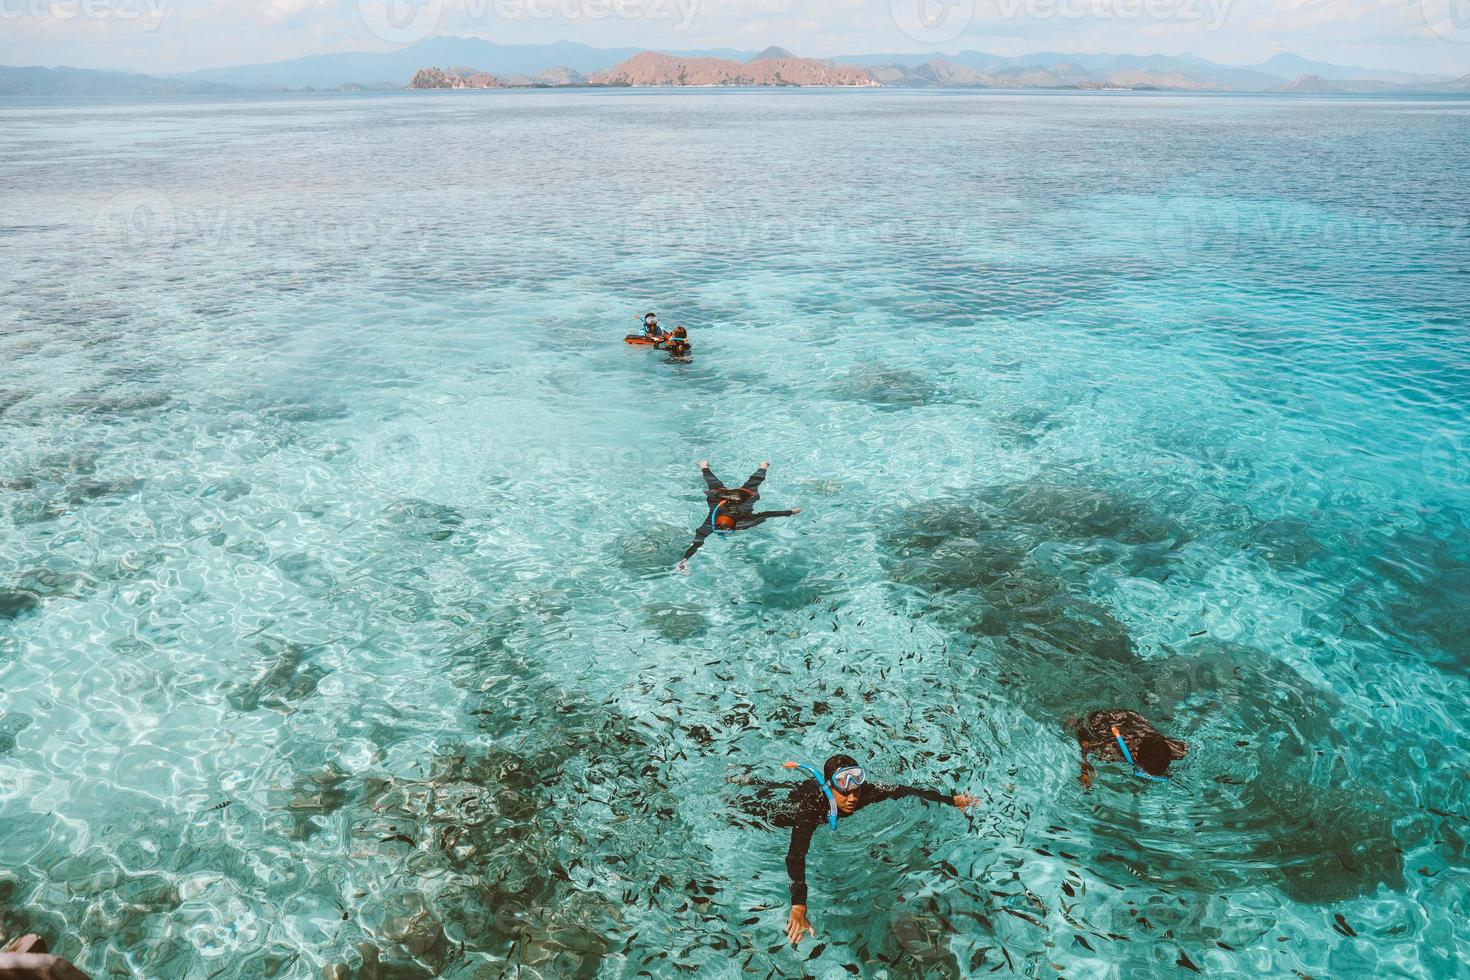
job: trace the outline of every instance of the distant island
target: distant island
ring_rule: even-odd
[[[1459,79],[1391,80],[1381,77],[1331,81],[1318,74],[1304,74],[1288,81],[1235,87],[1242,80],[1210,76],[1178,69],[1126,67],[1100,72],[1069,61],[1047,65],[1004,64],[987,71],[939,57],[914,65],[891,64],[867,67],[799,57],[775,46],[745,61],[710,57],[684,57],[656,52],[641,52],[608,69],[585,76],[565,66],[532,77],[520,76],[504,81],[489,72],[466,68],[425,68],[416,72],[407,87],[414,90],[537,87],[850,87],[1059,89],[1135,91],[1225,92],[1240,91],[1316,94],[1411,92],[1470,92],[1470,74]]]
[[[478,38],[439,36],[393,51],[318,55],[281,62],[163,75],[57,67],[0,67],[0,96],[138,97],[270,92],[361,92],[536,88],[723,86],[870,88],[976,88],[1304,94],[1470,94],[1470,74],[1455,76],[1335,65],[1281,53],[1255,65],[1230,66],[1191,56],[1041,53],[1011,57],[978,52],[847,55],[823,59],[800,57],[778,46],[755,53],[727,49],[659,52],[628,48],[600,49],[577,43],[503,45]]]

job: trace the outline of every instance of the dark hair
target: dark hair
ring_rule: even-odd
[[[850,756],[843,754],[831,756],[824,764],[823,769],[824,780],[830,783],[835,772],[841,769],[858,766],[857,761]]]
[[[1167,774],[1172,758],[1172,754],[1168,741],[1160,734],[1155,731],[1142,735],[1131,748],[1135,761],[1141,769],[1154,776],[1163,776]]]

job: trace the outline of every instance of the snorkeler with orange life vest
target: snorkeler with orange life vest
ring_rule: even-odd
[[[678,572],[688,574],[688,561],[703,545],[711,533],[723,537],[733,532],[753,528],[772,518],[793,516],[801,512],[800,508],[776,511],[755,512],[752,507],[759,498],[759,488],[765,479],[770,465],[769,461],[762,462],[759,469],[739,488],[729,489],[713,474],[707,461],[700,461],[699,467],[706,485],[707,516],[696,531],[694,540],[677,565]]]

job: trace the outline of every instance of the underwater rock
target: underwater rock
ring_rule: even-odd
[[[1054,540],[1079,541],[1103,539],[1131,545],[1166,542],[1181,543],[1189,539],[1184,527],[1149,500],[1118,492],[1034,482],[979,492],[980,499],[1004,514],[1005,521],[1035,526],[1045,531],[1036,536]]]
[[[320,648],[303,646],[289,641],[269,641],[260,644],[256,649],[264,655],[256,662],[256,674],[252,680],[236,686],[228,696],[228,702],[236,711],[248,712],[263,707],[278,710],[288,710],[297,702],[313,694],[327,671],[310,663],[310,659]]]
[[[844,377],[832,383],[827,389],[830,396],[840,400],[866,403],[887,411],[920,407],[945,400],[942,389],[924,376],[913,371],[902,369],[889,369],[876,366],[866,366],[853,369]]]
[[[95,587],[95,580],[83,572],[65,572],[42,567],[33,569],[21,575],[17,584],[21,590],[32,592],[43,599],[61,597],[76,597]]]
[[[1131,572],[1165,566],[1171,552],[1190,537],[1186,527],[1151,501],[1119,493],[1045,483],[976,488],[965,497],[925,502],[901,511],[882,536],[883,561],[892,581],[940,594],[977,592],[998,609],[1012,609],[1034,605],[1064,594],[1082,594],[1086,576],[1093,565],[1116,564]]]
[[[1002,439],[1016,445],[1028,448],[1035,446],[1043,436],[1059,427],[1060,423],[1051,411],[1038,407],[1018,409],[1004,416],[999,417],[992,421],[992,426]]]
[[[64,483],[77,476],[89,476],[96,472],[97,463],[103,451],[101,447],[94,445],[86,445],[67,452],[60,452],[47,455],[38,462],[34,474],[37,478],[56,483]]]
[[[427,900],[419,893],[403,891],[387,895],[382,901],[382,933],[387,939],[404,947],[416,956],[432,961],[440,958],[437,954],[443,954],[446,944],[442,926],[432,914]]]
[[[799,609],[821,601],[826,597],[842,590],[843,581],[809,551],[761,539],[748,551],[751,566],[759,576],[763,584],[756,596],[762,608],[779,609]]]
[[[1309,746],[1337,745],[1343,742],[1333,723],[1343,707],[1339,698],[1306,680],[1287,664],[1261,650],[1206,637],[1181,645],[1172,656],[1148,662],[1137,670],[1139,690],[1166,712],[1175,712],[1191,701],[1202,701],[1229,712],[1233,723],[1246,732],[1272,732],[1275,744],[1305,756]]]
[[[0,621],[13,621],[36,612],[41,608],[41,598],[32,591],[24,590],[0,589]]]
[[[613,559],[618,566],[637,575],[645,577],[670,572],[693,539],[699,516],[696,508],[690,508],[691,520],[688,528],[669,524],[657,524],[646,529],[622,535],[613,542],[612,549]]]
[[[1459,674],[1470,674],[1470,585],[1470,533],[1446,531],[1447,538],[1434,535],[1403,532],[1384,541],[1369,564],[1370,577],[1352,590],[1351,596],[1364,618],[1380,624],[1385,631],[1410,647],[1414,656]]]
[[[1125,626],[1086,594],[1079,576],[1066,576],[1040,562],[1033,554],[1056,534],[1080,534],[1084,527],[1103,527],[1086,515],[1098,514],[1095,494],[1081,494],[1082,507],[1043,507],[1043,493],[1001,490],[974,502],[934,501],[906,509],[883,536],[884,552],[880,557],[891,581],[941,597],[934,614],[943,623],[962,632],[999,639],[996,655],[1003,670],[1018,669],[1022,678],[1034,676],[1039,687],[1055,683],[1051,672],[1074,665],[1078,658],[1130,663],[1135,655]],[[1062,510],[1070,514],[1063,520],[1055,516]],[[1110,533],[1118,530],[1109,522],[1105,528]]]
[[[327,590],[334,586],[335,578],[329,565],[317,558],[305,553],[298,552],[283,556],[275,562],[275,566],[287,580],[306,589]]]
[[[390,503],[384,510],[385,520],[405,536],[426,539],[432,541],[445,541],[452,537],[463,524],[465,519],[462,513],[452,507],[416,498],[403,498]]]
[[[100,417],[104,419],[114,419],[161,407],[172,401],[172,395],[163,391],[146,391],[132,394],[101,394],[85,392],[69,397],[62,406],[71,413]]]
[[[1396,890],[1404,889],[1403,852],[1388,808],[1370,794],[1348,788],[1307,786],[1276,779],[1269,767],[1258,781],[1250,803],[1276,816],[1280,830],[1252,841],[1251,855],[1263,864],[1278,869],[1284,877],[1280,888],[1294,901],[1312,904],[1334,904],[1373,893],[1380,884]]]
[[[1309,526],[1305,520],[1281,518],[1263,522],[1250,531],[1248,546],[1273,566],[1286,568],[1303,566],[1324,553],[1325,549],[1312,534]]]
[[[16,742],[16,736],[34,723],[34,718],[27,714],[16,712],[0,716],[0,756],[6,755],[14,749]]]
[[[111,480],[86,479],[75,482],[66,488],[66,500],[73,507],[107,498],[130,495],[142,485],[142,481],[135,478],[124,478]]]
[[[690,639],[703,634],[708,630],[708,621],[698,609],[670,603],[655,603],[644,607],[644,624],[657,632],[664,638],[676,642]]]
[[[344,402],[333,400],[313,402],[283,400],[271,403],[260,409],[261,416],[267,420],[285,423],[307,423],[340,419],[350,416],[350,410]]]
[[[223,502],[231,502],[250,494],[253,488],[250,482],[242,478],[234,477],[208,483],[199,493],[200,497],[216,497]]]
[[[953,928],[946,928],[942,914],[936,910],[931,914],[926,914],[922,909],[911,912],[898,912],[891,917],[891,931],[900,951],[898,967],[911,969],[917,976],[951,978],[955,980],[966,975],[949,946],[948,936],[955,934]],[[933,899],[920,903],[921,907],[932,903]]]
[[[409,980],[431,980],[438,975],[438,971],[425,965],[390,957],[386,962],[378,947],[370,943],[361,943],[355,948],[362,963],[355,968],[350,968],[345,964],[332,964],[324,968],[323,976],[332,980]]]
[[[0,388],[0,416],[4,416],[9,410],[29,397],[32,393],[24,390],[8,388]]]
[[[87,941],[118,945],[126,949],[145,949],[162,919],[176,911],[181,903],[177,885],[163,873],[148,872],[141,874],[124,874],[108,889],[100,894],[88,905],[80,928],[81,938]]]

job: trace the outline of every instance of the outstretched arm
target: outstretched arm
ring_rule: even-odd
[[[870,802],[879,802],[916,797],[928,802],[941,803],[954,806],[963,809],[967,809],[979,801],[975,797],[963,794],[950,795],[936,790],[901,785],[869,784]]]
[[[708,490],[713,491],[723,490],[724,487],[720,480],[714,475],[707,461],[700,461],[699,466],[700,470],[706,484]]]
[[[687,570],[687,562],[702,546],[712,530],[711,524],[707,521],[700,525],[696,532],[692,543],[684,554],[679,564],[680,571]]]
[[[801,513],[801,507],[788,510],[760,512],[750,515],[747,520],[758,522],[771,518],[788,517]]]
[[[804,933],[815,937],[815,931],[807,917],[806,857],[814,830],[812,826],[798,826],[793,828],[786,858],[786,865],[790,882],[790,890],[792,905],[787,924],[787,938],[794,945],[798,943]]]

